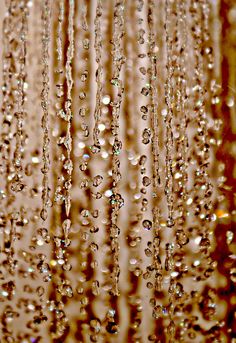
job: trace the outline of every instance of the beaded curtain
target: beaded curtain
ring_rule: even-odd
[[[0,154],[0,343],[64,342],[173,343],[236,342],[235,306],[236,258],[235,232],[236,124],[235,98],[236,90],[236,2],[231,0],[0,0],[1,107]]]

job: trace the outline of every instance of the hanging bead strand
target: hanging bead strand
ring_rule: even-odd
[[[1,129],[1,168],[3,172],[3,181],[5,184],[0,186],[4,187],[1,191],[1,208],[5,208],[5,213],[1,213],[1,222],[4,223],[3,228],[3,245],[2,250],[5,254],[7,263],[5,265],[6,272],[14,275],[15,265],[13,257],[14,253],[13,247],[12,232],[8,230],[8,225],[10,225],[10,219],[11,205],[15,198],[11,194],[11,181],[13,177],[11,166],[11,154],[14,149],[13,144],[13,116],[11,112],[14,108],[15,97],[13,89],[13,82],[11,75],[15,67],[15,58],[11,53],[12,45],[15,39],[11,39],[12,28],[15,24],[14,17],[13,2],[6,2],[7,7],[3,24],[3,41],[2,76],[3,80],[2,93],[2,106],[1,110],[2,114]]]
[[[65,13],[64,0],[59,0],[59,12],[57,21],[56,38],[56,53],[55,72],[54,74],[56,86],[56,91],[55,110],[59,121],[55,120],[57,125],[56,125],[54,130],[53,135],[56,139],[56,146],[54,146],[54,155],[59,157],[56,161],[57,166],[55,169],[53,177],[55,180],[54,204],[56,204],[55,215],[57,219],[55,224],[59,225],[61,214],[62,206],[59,206],[64,202],[63,183],[64,178],[61,171],[61,161],[64,159],[63,154],[61,154],[61,145],[66,144],[65,137],[61,136],[61,132],[65,115],[63,106],[64,94],[65,73],[64,62],[64,50],[63,27],[65,20]]]
[[[148,2],[148,15],[149,37],[149,56],[151,68],[150,69],[151,100],[151,124],[153,132],[152,141],[153,169],[153,207],[152,211],[153,215],[153,229],[154,233],[153,242],[153,251],[155,271],[155,291],[161,291],[162,287],[162,276],[161,271],[162,269],[160,257],[160,231],[160,210],[157,201],[161,180],[159,170],[159,154],[160,150],[159,141],[159,131],[158,112],[157,103],[158,105],[157,84],[157,46],[155,45],[156,39],[154,31],[154,17],[153,13],[154,9],[154,1],[152,0]]]
[[[6,198],[9,205],[10,199],[10,183],[11,177],[10,173],[11,163],[10,159],[12,147],[13,125],[13,117],[10,111],[13,107],[13,98],[11,80],[11,75],[14,62],[14,59],[11,53],[11,37],[12,27],[14,24],[12,9],[12,1],[6,1],[7,8],[3,22],[3,27],[2,34],[3,38],[2,45],[3,54],[2,59],[2,82],[3,84],[1,88],[2,92],[2,106],[1,110],[2,114],[1,129],[1,164],[4,171],[4,179],[5,183],[4,192],[2,189],[2,200]]]
[[[67,139],[68,143],[66,147],[67,151],[67,158],[64,164],[64,168],[66,169],[68,175],[68,179],[64,183],[66,191],[65,200],[65,208],[67,217],[69,217],[71,205],[71,197],[70,193],[71,185],[72,178],[71,177],[73,169],[73,163],[71,159],[72,144],[71,129],[71,123],[73,116],[71,109],[72,103],[72,89],[73,85],[72,70],[72,63],[74,55],[74,9],[75,3],[74,5],[74,0],[69,0],[69,8],[68,37],[69,43],[67,52],[66,71],[67,98],[66,101],[65,106],[67,121]]]
[[[166,148],[166,180],[165,191],[167,202],[168,211],[168,215],[167,226],[170,227],[174,226],[173,213],[173,174],[172,169],[173,161],[172,157],[173,149],[173,133],[172,129],[173,111],[173,94],[172,81],[174,69],[173,70],[172,60],[173,54],[172,50],[172,46],[173,42],[170,35],[170,24],[171,20],[170,16],[171,12],[171,4],[170,0],[165,0],[165,13],[166,17],[165,26],[167,57],[167,77],[165,87],[165,100],[167,108],[167,114],[165,118],[166,132],[166,140],[165,144]]]
[[[187,53],[186,49],[187,39],[187,29],[186,6],[186,1],[178,1],[176,5],[177,17],[177,30],[176,34],[177,40],[177,48],[176,55],[177,53],[176,70],[176,110],[177,132],[176,147],[177,155],[175,175],[177,195],[178,210],[179,212],[178,225],[179,225],[176,238],[180,246],[185,245],[187,242],[186,234],[184,231],[184,227],[186,224],[187,217],[186,208],[187,193],[188,171],[187,167],[188,149],[188,140],[187,131],[189,118],[188,117],[189,113],[188,109],[186,87],[187,89],[186,69]],[[181,237],[183,240],[181,243]]]
[[[114,28],[112,40],[113,49],[112,50],[112,55],[113,75],[111,81],[111,83],[116,89],[117,94],[112,102],[112,121],[111,128],[114,141],[112,149],[112,194],[110,198],[111,208],[112,206],[111,219],[111,242],[113,254],[113,288],[112,293],[117,296],[119,295],[119,291],[118,284],[120,271],[119,262],[119,250],[120,248],[118,238],[114,233],[114,229],[117,225],[118,215],[120,209],[124,203],[122,196],[118,192],[118,184],[121,178],[120,169],[120,163],[119,156],[122,148],[122,144],[119,138],[119,124],[120,110],[122,99],[122,95],[124,90],[121,78],[121,69],[124,59],[122,52],[122,38],[124,34],[124,1],[117,0],[115,3],[114,14]]]
[[[142,335],[141,331],[142,317],[142,300],[140,288],[142,279],[142,262],[140,245],[141,241],[140,231],[142,215],[139,195],[141,181],[139,177],[140,172],[139,159],[139,121],[136,116],[138,109],[137,95],[139,91],[138,83],[139,85],[138,70],[138,54],[139,50],[138,41],[133,38],[133,31],[136,31],[138,27],[137,6],[136,2],[131,2],[126,6],[125,25],[125,33],[124,52],[126,60],[124,79],[125,94],[124,105],[125,134],[124,141],[126,142],[128,157],[125,168],[130,171],[126,178],[126,187],[127,203],[126,208],[127,221],[125,227],[125,239],[127,239],[129,267],[127,271],[127,276],[130,286],[128,295],[126,299],[129,312],[128,317],[129,322],[126,334],[125,341],[130,342],[138,339]],[[122,285],[121,292],[123,287],[126,285]]]
[[[167,73],[165,87],[165,100],[167,108],[167,111],[165,119],[166,135],[165,145],[166,149],[166,176],[165,193],[167,201],[167,208],[168,212],[167,227],[172,228],[175,224],[173,216],[174,208],[173,204],[174,200],[173,183],[173,142],[173,108],[174,98],[173,93],[174,65],[173,61],[174,57],[173,53],[176,42],[175,36],[176,30],[173,34],[172,21],[176,19],[176,13],[173,8],[173,3],[169,0],[165,0],[165,30],[166,40],[167,62]],[[170,237],[168,243],[165,244],[166,248],[165,269],[169,276],[170,280],[168,291],[169,297],[168,309],[169,319],[169,323],[167,327],[167,334],[168,342],[173,343],[175,335],[176,329],[173,316],[174,314],[174,298],[175,282],[171,275],[174,269],[174,245],[171,241],[172,237]]]
[[[199,243],[199,248],[203,257],[207,262],[206,267],[202,272],[204,275],[204,271],[207,267],[208,263],[210,263],[209,254],[210,245],[209,234],[209,226],[212,218],[211,213],[212,215],[212,184],[209,175],[210,151],[208,128],[208,120],[206,110],[206,94],[204,73],[203,58],[201,51],[203,44],[203,12],[202,1],[195,3],[192,0],[191,5],[191,13],[194,25],[192,30],[195,62],[194,77],[195,84],[194,87],[195,91],[194,100],[195,105],[193,109],[196,119],[197,132],[194,137],[196,144],[197,166],[194,177],[194,193],[197,193],[197,198],[195,202],[196,209],[195,212],[195,216],[199,223],[199,232],[201,236],[201,240]],[[199,275],[200,279],[206,277],[203,275]]]
[[[16,117],[16,132],[15,136],[16,138],[16,142],[13,160],[13,164],[15,171],[15,175],[12,181],[11,189],[15,192],[18,192],[23,190],[25,186],[22,180],[23,176],[22,174],[23,170],[22,159],[23,158],[24,142],[23,127],[25,115],[25,110],[24,106],[25,100],[24,88],[26,77],[26,65],[25,67],[26,59],[26,49],[27,27],[27,11],[26,0],[19,9],[20,13],[20,24],[21,26],[19,34],[19,48],[20,50],[18,60],[19,58],[19,71],[17,79],[17,107],[15,115]]]
[[[98,135],[99,135],[99,128],[98,128],[100,121],[102,108],[103,86],[102,79],[103,75],[102,56],[102,47],[103,49],[102,42],[101,24],[102,8],[102,2],[103,1],[99,0],[98,1],[96,9],[96,15],[94,23],[95,25],[95,41],[94,48],[95,48],[97,68],[96,73],[97,90],[96,97],[96,102],[94,115],[94,119],[95,123],[93,133],[94,146],[98,148],[99,152],[101,148]]]
[[[42,30],[43,28],[42,37],[42,68],[43,88],[41,94],[41,104],[43,112],[42,120],[43,138],[43,165],[42,172],[43,176],[42,187],[43,185],[42,194],[42,204],[41,217],[44,222],[48,218],[49,197],[49,190],[50,192],[49,183],[49,174],[50,160],[49,149],[50,145],[49,130],[49,55],[50,33],[50,0],[43,0],[42,11]]]

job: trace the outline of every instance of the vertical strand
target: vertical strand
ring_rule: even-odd
[[[57,20],[56,35],[56,45],[55,68],[54,76],[56,88],[56,100],[55,107],[58,118],[65,119],[65,113],[63,108],[65,75],[64,64],[64,42],[63,27],[65,20],[65,13],[64,0],[59,0],[59,12]],[[63,143],[66,144],[64,136],[60,136],[56,142],[56,147],[54,144],[54,151],[55,157],[59,154],[59,159],[55,161],[57,168],[55,168],[53,178],[55,180],[55,184],[54,201],[57,206],[56,213],[57,219],[55,223],[55,227],[59,221],[61,207],[60,204],[64,201],[63,184],[62,185],[63,179],[60,174],[61,165],[62,157],[60,154],[60,147]],[[62,128],[60,126],[60,120],[58,120],[57,124],[54,129],[53,136],[57,137],[61,133],[59,132]]]
[[[175,37],[176,44],[174,44],[174,54],[176,55],[175,74],[175,106],[174,110],[175,128],[174,134],[176,151],[173,170],[174,176],[175,210],[175,218],[176,222],[175,233],[175,241],[176,245],[175,256],[175,265],[173,270],[174,280],[172,281],[173,293],[172,301],[174,306],[174,314],[181,305],[185,303],[188,296],[185,288],[187,285],[184,278],[177,265],[177,261],[187,265],[187,248],[185,247],[189,242],[187,230],[187,194],[188,172],[188,165],[187,161],[188,157],[188,141],[187,130],[189,118],[189,113],[187,101],[187,95],[186,91],[187,87],[186,71],[187,61],[187,28],[186,5],[186,1],[178,1],[175,8],[176,22],[174,37]],[[175,339],[178,340],[181,336],[179,328],[179,323],[174,316],[176,332],[175,333]],[[185,320],[186,313],[183,310],[178,319]]]
[[[15,199],[11,195],[11,189],[10,185],[11,175],[11,158],[13,130],[13,117],[11,113],[14,108],[14,95],[11,74],[14,69],[15,60],[11,53],[11,41],[14,45],[14,39],[11,35],[14,22],[14,18],[13,1],[6,1],[6,12],[4,17],[2,35],[2,80],[2,86],[1,127],[1,143],[0,147],[1,161],[1,172],[5,180],[1,180],[1,222],[3,237],[1,245],[1,275],[5,275],[4,280],[5,286],[10,276],[10,281],[14,286],[15,273],[16,269],[14,243],[11,226],[11,205]],[[11,325],[8,323],[6,313],[7,308],[13,309],[6,304],[1,306],[1,339],[6,340],[11,339],[10,334],[12,334]],[[9,299],[9,294],[7,289],[1,291],[2,298],[4,303],[4,298]],[[3,281],[3,277],[2,276],[0,280]],[[3,283],[1,282],[1,289],[2,288]]]
[[[187,53],[186,49],[187,39],[187,33],[186,29],[187,25],[186,10],[186,1],[179,1],[176,8],[177,14],[177,29],[176,36],[178,41],[178,45],[176,53],[177,54],[176,69],[176,109],[177,131],[176,148],[177,154],[176,158],[175,175],[177,193],[178,211],[178,229],[176,232],[177,241],[180,247],[187,243],[186,234],[184,231],[184,227],[186,224],[186,211],[187,189],[188,176],[187,163],[188,141],[187,131],[189,118],[188,118],[187,95],[186,90],[187,84],[186,75]]]
[[[196,142],[197,166],[194,179],[194,190],[198,193],[198,197],[196,201],[197,210],[194,215],[197,216],[200,226],[201,240],[199,244],[199,247],[203,257],[207,262],[206,267],[210,263],[209,256],[210,243],[209,236],[209,225],[212,219],[211,213],[212,209],[212,203],[211,199],[212,195],[212,184],[209,175],[209,167],[210,149],[208,133],[208,120],[206,110],[206,93],[204,73],[203,62],[203,55],[201,52],[203,48],[203,23],[202,25],[203,12],[202,1],[197,4],[192,1],[191,4],[191,13],[193,21],[195,25],[192,30],[193,35],[195,62],[195,70],[194,68],[195,84],[194,88],[195,104],[193,110],[196,117],[197,132],[194,138]],[[204,274],[199,277],[204,279]]]
[[[13,1],[6,2],[6,6],[7,7],[3,24],[3,29],[2,33],[3,37],[2,47],[3,45],[2,68],[2,78],[3,86],[1,87],[2,91],[2,102],[1,111],[2,115],[1,130],[1,168],[3,172],[4,180],[4,187],[2,184],[1,197],[1,206],[4,206],[4,202],[6,202],[6,208],[5,213],[1,215],[1,222],[5,224],[3,230],[3,245],[2,250],[6,255],[7,261],[6,268],[6,272],[14,273],[15,268],[12,257],[13,251],[12,240],[12,236],[7,227],[9,224],[9,218],[11,207],[11,203],[15,200],[11,195],[11,187],[10,187],[12,178],[11,169],[11,153],[13,149],[12,139],[13,135],[13,117],[11,113],[14,107],[14,95],[11,75],[15,67],[15,60],[11,53],[11,41],[14,45],[14,39],[11,40],[11,36],[12,28],[14,24],[14,20]]]
[[[97,186],[102,180],[101,176],[94,176],[93,169],[93,157],[90,152],[89,147],[92,125],[91,121],[92,117],[92,106],[91,102],[92,94],[89,88],[93,80],[92,71],[92,65],[93,57],[92,44],[93,35],[91,31],[92,17],[91,13],[92,9],[88,0],[81,2],[82,9],[81,12],[82,39],[81,41],[83,49],[82,55],[84,60],[82,67],[81,80],[83,85],[79,94],[79,97],[83,106],[81,110],[81,117],[84,117],[81,127],[83,131],[85,146],[82,161],[84,162],[79,166],[85,178],[81,181],[81,189],[84,189],[84,200],[80,205],[80,212],[81,222],[84,227],[80,234],[81,240],[80,248],[81,250],[81,269],[83,277],[80,279],[81,299],[81,309],[82,319],[79,324],[82,328],[82,335],[84,340],[90,339],[91,341],[97,339],[100,330],[96,330],[97,326],[97,322],[94,309],[95,296],[99,294],[99,282],[94,280],[97,263],[95,257],[99,247],[94,240],[94,233],[98,232],[95,223],[95,219],[99,214],[98,210],[94,209],[93,194],[93,186]],[[87,324],[89,330],[84,330]],[[81,334],[77,328],[77,335]],[[84,277],[85,282],[82,281]],[[92,317],[95,321],[91,320]]]
[[[92,35],[91,24],[91,7],[88,1],[84,1],[78,2],[77,13],[77,20],[80,24],[77,29],[75,42],[79,42],[79,49],[76,50],[75,61],[79,59],[83,62],[78,65],[79,73],[78,81],[79,112],[80,118],[75,126],[75,130],[77,139],[74,140],[74,154],[79,157],[77,167],[78,173],[73,173],[74,183],[74,188],[77,183],[78,176],[80,180],[79,185],[80,190],[77,194],[76,198],[77,202],[73,214],[74,222],[83,226],[79,233],[79,238],[76,249],[77,253],[78,268],[77,269],[80,275],[78,279],[77,286],[78,299],[81,304],[80,315],[76,320],[76,327],[75,336],[77,340],[96,339],[98,332],[94,330],[93,326],[96,321],[93,309],[96,292],[99,292],[99,284],[93,279],[95,274],[96,262],[94,256],[99,247],[93,240],[97,229],[94,225],[94,219],[96,216],[96,210],[93,211],[93,190],[91,185],[93,181],[92,155],[89,149],[90,145],[90,130],[92,125],[90,121],[92,117],[91,112],[90,101],[94,90],[89,91],[92,75],[91,61],[93,52],[91,48]],[[94,317],[94,321],[89,319]],[[87,326],[88,330],[83,329]],[[75,170],[76,168],[76,159],[75,161]],[[78,211],[79,213],[79,221],[78,218]]]
[[[136,32],[137,26],[137,6],[135,2],[131,2],[126,6],[125,21],[125,36],[124,51],[126,62],[124,76],[124,82],[125,92],[124,105],[125,135],[124,139],[128,157],[126,167],[129,172],[126,178],[126,195],[127,203],[126,208],[128,219],[124,224],[126,228],[125,237],[127,241],[128,253],[128,268],[127,273],[123,278],[128,278],[130,286],[126,296],[126,300],[129,322],[127,323],[126,342],[137,340],[142,341],[141,325],[142,321],[142,300],[140,291],[142,270],[141,267],[141,250],[138,241],[140,238],[140,230],[142,215],[138,193],[140,185],[139,175],[140,171],[139,160],[139,133],[138,129],[139,125],[139,120],[137,120],[136,113],[138,109],[137,96],[138,86],[137,88],[138,79],[137,74],[138,46],[137,42],[134,38],[133,32]],[[122,287],[128,287],[124,283]],[[126,256],[124,256],[123,261],[125,260]]]
[[[98,0],[96,10],[96,15],[94,23],[95,25],[95,39],[94,48],[95,48],[97,68],[96,73],[97,90],[96,97],[96,102],[94,116],[94,121],[95,121],[93,133],[94,146],[98,147],[98,151],[99,150],[101,149],[98,135],[99,135],[99,129],[98,127],[100,122],[102,107],[101,109],[102,104],[103,88],[102,78],[103,74],[103,68],[101,59],[102,57],[102,47],[103,49],[102,40],[101,27],[102,5],[102,1]]]
[[[110,198],[111,208],[112,206],[111,218],[111,234],[113,257],[113,286],[112,293],[117,296],[119,295],[119,291],[118,284],[120,271],[119,262],[119,251],[120,249],[118,237],[114,233],[113,227],[117,227],[118,213],[124,202],[122,196],[118,192],[118,185],[121,178],[119,154],[121,153],[122,145],[119,136],[119,126],[120,110],[122,99],[122,95],[124,90],[121,78],[121,67],[124,62],[124,58],[122,50],[122,38],[124,34],[124,1],[116,0],[114,7],[114,22],[112,42],[113,47],[112,50],[112,57],[113,75],[110,83],[116,88],[116,95],[112,102],[112,119],[111,128],[114,141],[113,140],[112,153],[112,194]]]
[[[143,298],[143,305],[150,309],[148,305],[154,302],[152,297],[153,291],[153,283],[152,281],[155,273],[155,269],[153,255],[153,250],[152,233],[153,223],[152,221],[154,213],[151,213],[152,210],[153,200],[155,196],[154,192],[148,192],[148,187],[151,188],[154,168],[152,169],[153,162],[152,147],[154,140],[152,140],[153,130],[153,123],[154,115],[152,104],[153,98],[151,80],[151,55],[149,39],[153,39],[150,34],[150,9],[153,5],[140,0],[137,4],[138,22],[139,26],[136,34],[136,38],[139,44],[139,52],[138,56],[140,65],[139,69],[140,77],[142,81],[141,96],[138,100],[140,105],[141,118],[144,123],[140,123],[141,136],[142,140],[142,145],[140,148],[139,160],[140,176],[141,180],[140,189],[140,201],[142,217],[142,228],[144,229],[144,233],[140,238],[140,244],[142,238],[142,246],[146,245],[144,252],[144,256],[149,258],[143,260],[145,272],[141,271],[144,281],[141,292],[145,292],[145,298]],[[152,318],[153,313],[148,311],[147,314],[143,319],[143,331],[145,334],[147,330],[152,332],[154,328]],[[148,339],[154,339],[154,335],[150,332]],[[137,236],[137,244],[139,238]]]
[[[178,192],[177,194],[179,201],[177,216],[178,218],[177,223],[178,225],[175,233],[178,246],[180,251],[189,241],[186,231],[187,219],[187,210],[186,205],[188,190],[187,191],[188,175],[188,137],[187,133],[189,117],[189,113],[187,101],[187,82],[186,75],[187,53],[187,28],[186,5],[186,1],[178,1],[176,9],[177,13],[177,31],[176,36],[178,40],[177,61],[177,68],[176,85],[177,91],[176,108],[177,130],[177,145],[176,149],[177,153],[176,169],[175,178],[178,184],[176,188]],[[184,253],[182,250],[183,257],[184,259]]]
[[[100,192],[104,179],[102,166],[95,153],[91,162],[91,171],[90,178],[92,186],[89,198],[92,197],[92,202],[90,199],[90,209],[89,209],[91,218],[90,225],[90,239],[88,260],[90,264],[90,285],[86,294],[90,301],[87,310],[88,316],[87,321],[90,326],[90,340],[99,341],[101,338],[101,329],[100,320],[101,316],[98,315],[97,310],[100,299],[101,289],[101,278],[99,264],[101,249],[99,239],[101,239],[101,234],[99,238],[98,232],[101,233],[101,229],[100,225],[104,218],[100,211],[101,207],[99,203],[102,196]],[[96,7],[90,4],[86,21],[88,22],[88,37],[91,45],[94,36],[94,50],[90,49],[89,54],[89,60],[91,72],[93,73],[92,62],[95,56],[94,75],[90,78],[92,85],[95,78],[97,89],[94,89],[94,95],[88,91],[90,105],[90,109],[95,104],[94,115],[93,140],[93,147],[98,147],[97,152],[101,152],[101,141],[104,145],[104,140],[103,135],[106,128],[105,121],[102,110],[103,104],[109,102],[110,97],[104,96],[103,98],[104,70],[103,61],[104,37],[103,33],[104,7],[103,1],[97,0]],[[94,175],[93,171],[98,162],[100,166]],[[94,21],[91,20],[93,10],[93,6],[95,16]],[[90,32],[92,27],[94,27],[94,35]]]
[[[168,215],[167,223],[167,227],[171,228],[175,225],[173,215],[173,203],[174,199],[173,188],[173,169],[172,171],[173,163],[173,129],[172,125],[173,119],[173,104],[174,100],[173,95],[173,86],[174,68],[173,57],[174,59],[173,49],[175,41],[171,29],[171,25],[173,18],[173,12],[172,8],[173,4],[168,0],[165,0],[165,28],[166,40],[167,62],[166,66],[167,72],[165,87],[165,100],[167,108],[167,111],[165,119],[166,137],[165,143],[166,153],[166,176],[165,193],[167,201],[167,217]],[[174,261],[173,257],[174,253],[174,245],[171,241],[166,244],[166,251],[165,268],[170,277],[170,281],[168,290],[169,296],[168,312],[169,316],[169,324],[167,328],[167,338],[170,343],[174,342],[175,333],[176,329],[173,316],[174,312],[174,280],[171,275],[174,267]]]
[[[59,11],[56,34],[56,67],[55,74],[57,75],[56,92],[57,101],[55,105],[57,115],[60,119],[58,123],[58,128],[55,129],[55,136],[58,135],[57,129],[60,131],[57,140],[59,159],[62,163],[58,169],[61,168],[61,173],[57,170],[57,181],[54,200],[57,207],[54,214],[57,221],[55,224],[54,245],[55,248],[54,253],[55,260],[52,262],[57,274],[54,279],[56,289],[56,293],[55,297],[57,301],[54,311],[54,318],[52,327],[53,337],[56,339],[66,339],[69,335],[71,330],[68,324],[68,315],[66,310],[69,302],[68,300],[73,297],[73,291],[70,278],[68,272],[71,270],[72,266],[69,260],[69,247],[71,243],[69,235],[71,231],[70,208],[71,210],[71,195],[73,163],[71,157],[72,147],[71,122],[73,117],[71,108],[72,106],[72,91],[73,87],[72,66],[74,51],[74,1],[69,1],[68,12],[68,20],[66,20],[66,9],[63,0],[58,1]],[[63,24],[66,23],[67,27],[64,40]],[[60,316],[57,315],[60,308]]]
[[[52,173],[53,189],[54,193],[53,198],[53,204],[51,216],[51,233],[53,242],[52,247],[52,255],[50,265],[52,272],[52,281],[49,299],[49,303],[52,313],[52,320],[50,326],[50,332],[53,340],[64,339],[68,336],[68,319],[66,315],[65,306],[68,297],[72,296],[70,285],[65,282],[66,277],[64,272],[68,267],[68,263],[65,263],[65,258],[64,253],[68,251],[62,247],[68,247],[68,237],[66,240],[64,233],[65,227],[62,223],[65,216],[63,209],[63,204],[65,200],[65,194],[63,185],[64,177],[63,169],[64,153],[64,149],[63,142],[66,145],[64,134],[64,121],[66,116],[64,111],[65,93],[65,49],[66,33],[63,29],[66,24],[66,13],[64,0],[58,0],[52,4],[53,24],[53,31],[54,35],[52,44],[55,48],[53,56],[53,64],[54,68],[53,72],[54,97],[54,101],[53,105],[54,109],[53,114],[56,117],[52,119],[53,123],[52,134],[52,154],[54,168],[52,168]]]
[[[20,23],[19,40],[19,48],[20,50],[18,59],[19,65],[19,70],[17,78],[17,95],[16,99],[17,105],[15,116],[16,116],[16,131],[15,135],[16,139],[15,152],[14,150],[13,164],[15,171],[15,175],[12,181],[11,189],[15,192],[18,192],[23,190],[25,186],[22,180],[23,176],[22,174],[23,170],[22,159],[23,158],[24,142],[23,127],[25,115],[25,111],[24,107],[25,99],[24,88],[26,77],[26,71],[25,67],[26,59],[26,49],[27,27],[27,11],[26,0],[19,9],[20,13],[20,17],[19,19]]]
[[[27,43],[27,74],[28,94],[27,98],[28,120],[28,140],[31,144],[27,144],[27,150],[30,160],[25,166],[25,170],[27,185],[27,191],[25,199],[26,212],[24,217],[28,219],[27,232],[22,238],[24,243],[24,248],[28,244],[30,251],[33,251],[32,259],[29,259],[29,252],[25,248],[20,251],[22,260],[28,264],[27,270],[30,271],[29,277],[39,272],[38,278],[34,280],[28,285],[23,285],[24,296],[29,296],[33,293],[33,301],[37,304],[34,313],[33,320],[29,320],[27,324],[31,329],[31,334],[34,338],[34,326],[36,322],[39,328],[39,335],[40,339],[46,339],[47,333],[45,322],[49,318],[47,308],[44,304],[47,302],[49,293],[48,291],[51,279],[51,272],[49,266],[48,246],[51,238],[47,227],[42,227],[40,218],[41,172],[40,158],[42,151],[42,132],[38,131],[41,119],[39,115],[41,108],[41,101],[40,97],[41,87],[41,82],[35,82],[35,80],[41,80],[41,24],[41,5],[40,0],[36,0],[29,9],[29,31]],[[30,239],[29,243],[26,241],[28,234]],[[37,268],[34,267],[37,262]]]
[[[153,133],[152,138],[152,145],[153,167],[153,207],[152,211],[153,215],[153,229],[154,233],[153,242],[153,251],[155,271],[155,291],[161,291],[162,287],[162,276],[161,271],[162,269],[160,257],[160,232],[159,234],[160,226],[160,210],[157,201],[161,180],[159,170],[159,155],[160,151],[159,140],[159,131],[158,112],[157,103],[158,105],[157,84],[157,54],[158,48],[156,45],[156,37],[154,31],[154,18],[153,14],[154,8],[154,2],[151,0],[148,4],[148,15],[149,37],[149,56],[151,68],[150,69],[151,100],[151,125]]]
[[[160,320],[160,315],[159,310],[160,306],[157,302],[158,296],[163,288],[163,278],[160,248],[161,241],[160,232],[160,221],[161,215],[158,200],[160,193],[161,182],[160,169],[160,155],[159,132],[158,105],[157,83],[158,79],[157,70],[157,65],[159,48],[157,45],[157,37],[154,30],[155,26],[154,15],[155,5],[154,1],[148,1],[148,17],[147,19],[149,32],[149,36],[148,40],[149,44],[149,52],[148,52],[150,64],[149,74],[151,90],[151,119],[152,137],[151,141],[152,145],[152,168],[153,206],[152,210],[153,220],[153,238],[152,242],[153,254],[153,267],[155,271],[154,278],[154,293],[150,299],[150,303],[153,308],[152,316],[156,320]],[[157,340],[156,332],[149,337]]]
[[[50,192],[49,183],[49,175],[50,161],[49,148],[50,144],[49,131],[49,72],[49,54],[50,32],[50,0],[44,0],[42,6],[42,68],[43,88],[41,94],[41,104],[43,112],[42,120],[43,138],[43,165],[42,172],[43,176],[42,187],[42,204],[41,217],[44,222],[48,216],[49,198],[49,190]]]
[[[103,245],[109,247],[109,253],[102,258],[101,264],[101,269],[104,271],[102,281],[102,288],[105,292],[101,292],[101,303],[106,303],[103,308],[103,312],[100,317],[103,322],[102,337],[106,343],[110,341],[110,335],[118,333],[119,328],[118,324],[118,314],[119,306],[117,297],[111,297],[111,291],[113,288],[113,278],[111,277],[113,269],[113,260],[110,256],[114,253],[111,248],[111,235],[118,237],[120,232],[119,228],[116,226],[111,229],[110,222],[112,209],[109,202],[107,200],[110,196],[112,192],[112,178],[108,177],[104,181],[104,187],[101,192],[103,193],[97,194],[97,198],[99,198],[101,194],[103,196],[104,214],[104,218],[103,222],[105,230],[103,230],[102,241]],[[104,30],[104,50],[109,53],[103,55],[104,57],[104,88],[103,108],[102,110],[104,121],[106,128],[104,132],[104,145],[101,154],[104,166],[104,175],[111,175],[112,165],[112,160],[110,156],[111,143],[110,145],[111,136],[110,131],[111,131],[112,97],[112,85],[110,81],[112,74],[112,64],[110,60],[110,55],[112,48],[111,43],[113,31],[112,29],[113,9],[113,1],[107,2],[104,8],[104,23],[106,23]]]
[[[74,9],[75,3],[74,5],[74,0],[69,0],[69,5],[68,31],[67,31],[69,43],[67,51],[67,57],[65,69],[66,71],[67,98],[66,99],[65,106],[67,122],[67,137],[66,137],[68,144],[66,145],[67,155],[67,159],[64,163],[64,167],[66,170],[68,175],[68,179],[66,179],[64,185],[66,190],[65,201],[65,208],[67,217],[69,217],[71,205],[71,199],[70,190],[72,186],[71,182],[72,180],[71,176],[73,169],[73,163],[71,159],[72,144],[71,129],[71,122],[73,117],[71,109],[72,103],[72,89],[73,85],[72,72],[72,64],[74,53]],[[65,237],[67,240],[68,233],[65,229]]]
[[[169,0],[165,0],[165,14],[166,18],[165,23],[166,45],[167,53],[167,75],[165,87],[165,100],[167,108],[167,113],[165,118],[166,132],[166,139],[165,143],[166,151],[166,177],[165,192],[167,201],[168,215],[167,226],[170,227],[174,226],[173,213],[173,174],[172,170],[173,160],[172,156],[173,138],[172,126],[173,114],[173,95],[172,80],[174,71],[172,62],[173,52],[173,41],[170,35],[171,33],[170,29],[171,17],[170,19],[171,11],[171,3]]]
[[[10,160],[12,145],[11,143],[12,139],[13,121],[13,117],[10,111],[12,107],[13,96],[12,92],[11,81],[12,64],[14,63],[14,59],[11,55],[11,46],[10,37],[13,23],[12,12],[12,1],[6,1],[7,8],[3,22],[2,37],[2,48],[3,52],[2,59],[2,82],[3,84],[1,88],[2,92],[2,104],[1,111],[2,115],[1,132],[1,162],[4,169],[5,183],[4,192],[2,191],[1,199],[6,199],[9,205],[10,199],[10,169],[11,165]],[[7,142],[4,145],[3,142]]]

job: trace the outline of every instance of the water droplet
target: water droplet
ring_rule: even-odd
[[[119,329],[118,325],[114,322],[111,322],[109,321],[106,327],[107,332],[111,333],[112,334],[117,334],[119,330]]]
[[[110,103],[111,99],[109,95],[105,95],[102,100],[102,101],[104,105],[108,105]]]
[[[149,128],[145,128],[142,134],[142,138],[143,138],[142,140],[143,144],[148,144],[150,141],[151,134],[151,130]]]
[[[48,215],[47,210],[43,209],[42,209],[40,213],[40,215],[41,219],[45,221],[47,219]]]
[[[96,280],[92,282],[92,291],[93,295],[98,296],[100,293],[99,284],[100,283]]]
[[[98,175],[94,177],[93,182],[93,186],[97,187],[102,183],[103,179],[104,178],[100,175]]]
[[[90,42],[88,38],[85,38],[83,41],[83,48],[86,50],[90,49],[89,48]]]
[[[122,147],[122,142],[117,139],[115,139],[113,146],[113,154],[118,155],[120,154]]]
[[[142,224],[145,230],[151,230],[152,226],[152,222],[149,220],[143,220]]]
[[[96,154],[100,152],[101,151],[101,147],[98,145],[94,145],[90,147],[91,152],[94,154]]]
[[[113,237],[117,238],[119,236],[120,232],[120,230],[117,225],[113,224],[112,225],[110,229],[110,233],[111,237]]]
[[[186,245],[189,241],[189,240],[186,234],[183,230],[177,230],[176,232],[176,236],[178,244],[181,246]]]
[[[143,87],[141,91],[141,95],[142,94],[145,96],[149,96],[150,94],[150,88],[146,87]]]
[[[64,163],[63,166],[65,170],[66,170],[68,174],[71,174],[73,170],[73,163],[71,159],[67,159]]]
[[[90,321],[90,325],[96,333],[100,332],[101,328],[101,323],[99,319],[93,319]]]
[[[122,194],[117,193],[116,194],[112,194],[110,197],[110,202],[113,208],[118,208],[116,207],[121,208],[124,204],[124,200],[121,195]]]
[[[84,82],[87,80],[88,75],[88,71],[86,70],[82,73],[81,77],[81,81]]]
[[[18,193],[16,192],[21,192],[25,187],[25,186],[16,176],[16,179],[15,177],[11,183],[11,189],[12,191]]]
[[[144,67],[140,67],[139,70],[141,74],[146,75],[146,68]]]
[[[142,180],[143,185],[146,187],[150,185],[151,183],[151,181],[149,177],[145,176],[144,176]]]
[[[148,112],[148,108],[145,106],[141,106],[140,111],[145,114]]]

